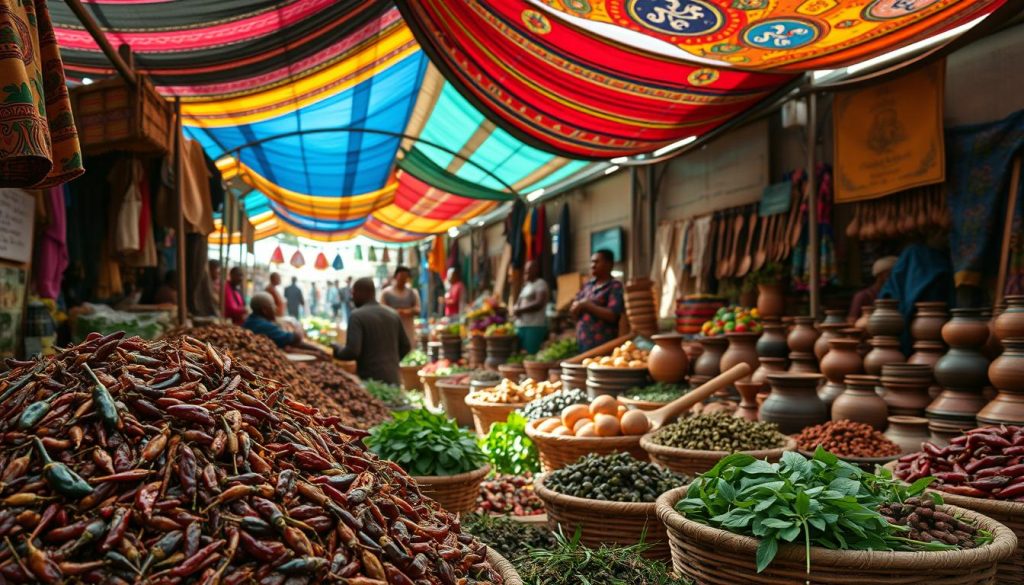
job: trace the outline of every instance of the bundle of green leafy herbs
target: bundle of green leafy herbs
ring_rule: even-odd
[[[408,400],[404,392],[400,386],[387,383],[371,379],[364,380],[364,386],[368,393],[390,406],[404,406],[408,404]]]
[[[523,352],[518,352],[513,354],[507,358],[505,363],[511,365],[522,364],[525,360],[527,358],[527,354]]]
[[[532,550],[524,557],[515,558],[514,562],[522,580],[527,585],[687,585],[690,581],[674,576],[665,564],[642,556],[650,546],[642,543],[626,547],[615,547],[604,545],[596,549],[588,548],[579,543],[581,533],[577,532],[570,540],[561,534],[555,534],[556,544],[553,548]]]
[[[400,362],[400,366],[424,366],[428,361],[428,357],[426,353],[419,349],[413,349],[402,358]]]
[[[555,536],[545,528],[540,528],[502,516],[492,516],[488,514],[466,514],[461,516],[461,527],[467,532],[477,537],[500,554],[510,560],[519,558],[533,549],[553,549],[557,543]]]
[[[535,473],[540,471],[540,463],[538,450],[531,439],[527,436],[525,431],[527,419],[517,412],[511,412],[504,423],[493,424],[487,435],[480,440],[480,446],[487,457],[494,473],[516,475],[521,475],[528,472]]]
[[[814,546],[843,550],[908,550],[923,551],[954,550],[958,547],[934,542],[915,541],[901,536],[909,529],[888,522],[878,510],[881,505],[905,501],[922,493],[935,478],[923,478],[908,486],[893,479],[891,473],[883,469],[876,476],[844,461],[819,447],[811,460],[795,452],[786,452],[779,463],[769,463],[744,454],[728,455],[690,484],[685,498],[676,503],[676,509],[688,519],[738,534],[760,538],[755,564],[759,573],[769,566],[775,557],[780,543],[802,542],[806,551],[807,572],[810,573],[810,548]],[[942,504],[941,495],[930,493],[936,504]]]
[[[575,337],[557,340],[552,342],[532,356],[527,356],[528,360],[541,362],[557,362],[574,356],[579,353],[578,343]]]
[[[651,402],[668,403],[685,394],[691,389],[689,387],[669,383],[659,382],[652,385],[635,387],[626,391],[623,396],[630,399]]]
[[[365,442],[372,451],[382,458],[392,460],[413,476],[449,476],[476,470],[486,464],[486,458],[477,443],[475,436],[472,432],[461,429],[455,421],[441,414],[436,414],[424,409],[394,412],[393,419],[372,428]]]

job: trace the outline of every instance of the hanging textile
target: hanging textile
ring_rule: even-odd
[[[463,277],[466,277],[460,266],[460,248],[458,239],[450,238],[448,244],[448,254],[446,264],[447,268],[455,268],[461,272]]]
[[[306,264],[303,256],[299,250],[296,250],[291,257],[289,262],[291,266],[297,269],[302,267]]]
[[[34,256],[33,271],[36,294],[43,298],[56,299],[59,295],[62,276],[69,262],[64,186],[49,187],[44,194],[44,199],[47,221],[39,237]]]
[[[659,294],[658,311],[659,318],[669,318],[675,316],[675,302],[679,277],[678,273],[679,263],[677,259],[677,223],[666,222],[658,226],[655,237],[655,244],[650,273],[652,279]]]
[[[441,235],[435,235],[430,248],[429,256],[427,260],[430,271],[437,274],[443,278],[446,271],[446,257],[444,247],[444,241]]]
[[[377,256],[375,248],[373,246],[369,246],[368,258],[367,258],[369,262],[376,262],[377,260]]]
[[[344,263],[340,254],[341,253],[337,253],[333,261],[332,266],[333,269],[339,271],[344,269]]]
[[[29,187],[44,188],[62,184],[82,174],[84,170],[60,53],[54,34],[45,0],[0,0],[0,124],[0,187]]]
[[[120,254],[125,254],[139,251],[141,247],[139,228],[142,208],[141,195],[139,191],[139,185],[142,162],[134,157],[126,161],[126,189],[120,199],[114,235],[114,250]]]
[[[195,232],[205,235],[210,234],[214,229],[210,184],[212,176],[206,165],[206,159],[203,148],[196,140],[184,140],[182,144],[183,190],[183,211],[187,232]]]
[[[321,251],[317,256],[315,260],[314,267],[318,270],[326,270],[329,266],[329,264],[326,255]]]
[[[1024,146],[1024,109],[996,122],[951,128],[946,133],[948,170],[947,175],[947,195],[952,225],[949,235],[956,285],[981,285],[984,275],[994,276],[998,272],[997,261],[1000,255],[999,245],[1003,235],[1003,219],[1007,211],[1009,171],[1014,154],[1021,153]]]
[[[355,248],[354,255],[354,259],[358,261],[362,261],[363,257],[362,246],[358,245]]]
[[[381,262],[386,264],[390,262],[390,257],[388,248],[384,247],[386,248],[383,248],[383,254],[382,252]]]
[[[817,224],[815,228],[819,233],[819,285],[824,286],[837,281],[838,275],[835,252],[834,232],[831,220],[833,201],[833,178],[831,166],[819,163],[815,175],[818,205],[817,214]],[[810,279],[808,211],[806,198],[801,204],[798,216],[800,234],[798,244],[793,248],[791,268],[792,284],[796,290],[808,290]],[[793,171],[789,179],[802,194],[806,184],[806,175],[803,170]]]
[[[270,260],[270,264],[284,264],[283,252],[280,246],[277,246],[274,250],[271,256]]]
[[[515,268],[522,268],[525,261],[525,244],[522,230],[522,226],[528,210],[526,206],[522,201],[517,199],[505,219],[505,234],[507,243],[510,245],[512,253],[511,258],[510,267]]]
[[[566,201],[562,207],[559,218],[556,245],[554,250],[553,269],[554,275],[557,276],[568,273],[571,265],[571,242],[569,205]]]

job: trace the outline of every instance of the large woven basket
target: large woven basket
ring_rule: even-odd
[[[543,477],[537,477],[534,483],[535,493],[544,502],[550,530],[556,531],[561,527],[563,534],[573,535],[579,527],[581,543],[591,548],[596,548],[603,544],[629,546],[636,544],[642,540],[652,547],[645,552],[646,557],[668,561],[670,557],[669,548],[664,525],[657,516],[655,503],[639,503],[613,502],[582,498],[556,492],[544,486]]]
[[[1012,556],[1000,562],[997,567],[997,584],[1024,583],[1024,503],[1002,501],[956,495],[947,493],[940,490],[934,490],[942,496],[946,504],[970,510],[987,516],[1011,529],[1018,538],[1018,545]]]
[[[501,555],[492,549],[488,547],[486,558],[488,562],[503,579],[503,585],[525,585],[512,564]]]
[[[480,485],[490,470],[490,465],[486,465],[476,470],[452,476],[413,476],[423,494],[435,500],[446,510],[454,514],[459,513],[468,513],[475,510],[480,492]]]
[[[817,547],[811,547],[811,574],[806,573],[805,547],[795,544],[781,544],[773,563],[761,573],[757,573],[755,559],[759,539],[735,534],[688,520],[674,509],[675,503],[686,494],[687,485],[665,493],[657,500],[657,514],[667,527],[674,569],[698,585],[775,585],[808,583],[820,585],[1011,585],[996,578],[996,563],[1011,556],[1017,545],[1017,539],[1009,528],[986,516],[959,507],[943,506],[947,513],[961,515],[994,535],[994,543],[974,549],[936,552],[852,551],[831,550]]]
[[[419,372],[421,366],[400,366],[400,378],[402,388],[408,391],[423,391],[423,386]]]
[[[603,455],[618,452],[626,452],[641,461],[646,461],[650,458],[640,445],[640,435],[611,437],[580,437],[555,435],[538,431],[536,427],[543,419],[529,422],[526,428],[526,434],[537,446],[544,471],[553,471],[574,462],[585,455],[593,453]]]
[[[452,378],[442,378],[434,383],[439,392],[442,408],[449,417],[455,419],[459,425],[469,427],[474,425],[474,420],[473,413],[467,405],[465,401],[466,396],[470,393],[470,384],[455,384],[448,381]]]
[[[709,470],[721,459],[731,453],[728,452],[684,449],[656,444],[651,440],[652,432],[642,437],[640,442],[641,446],[648,454],[652,462],[662,467],[691,477]],[[766,459],[770,462],[778,462],[786,450],[794,450],[796,440],[790,439],[784,447],[775,449],[750,451],[742,452],[758,459]]]
[[[419,377],[423,387],[425,404],[430,409],[439,409],[441,406],[440,392],[435,383],[443,376],[431,374],[426,374],[420,373]]]
[[[472,393],[466,397],[464,401],[471,411],[473,420],[473,424],[478,435],[483,436],[487,434],[493,424],[506,422],[509,414],[519,408],[523,407],[526,403],[493,403],[485,402],[474,399]]]

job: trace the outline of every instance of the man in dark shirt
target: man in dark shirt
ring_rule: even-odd
[[[319,357],[325,357],[324,351],[303,339],[302,334],[289,331],[281,327],[276,321],[276,304],[271,294],[266,292],[260,292],[253,295],[250,301],[250,307],[252,311],[245,321],[243,326],[257,334],[265,336],[272,340],[280,348],[290,347],[303,350],[307,353],[313,353]]]
[[[292,277],[291,283],[284,291],[284,296],[286,300],[287,308],[287,314],[296,319],[300,319],[300,307],[305,307],[304,297],[302,291],[298,286],[296,277]]]
[[[373,379],[393,384],[400,383],[399,362],[411,349],[410,342],[405,332],[401,319],[395,311],[378,303],[376,297],[375,285],[370,278],[361,278],[352,285],[351,290],[353,303],[356,307],[349,318],[345,348],[333,343],[334,358],[345,360],[355,360],[357,364],[357,374],[364,379]]]

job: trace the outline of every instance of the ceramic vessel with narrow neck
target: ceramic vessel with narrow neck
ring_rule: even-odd
[[[930,434],[928,426],[929,422],[927,418],[911,416],[892,415],[888,420],[889,425],[884,435],[899,446],[902,453],[913,453],[921,450],[923,442],[930,440]]]
[[[789,355],[790,364],[788,372],[799,373],[818,373],[819,369],[817,360],[813,353],[794,352]]]
[[[848,420],[869,424],[877,430],[881,431],[886,428],[889,414],[886,402],[876,393],[875,389],[879,382],[878,376],[862,375],[850,375],[845,378],[845,391],[835,399],[832,406],[831,417],[833,421]]]
[[[812,317],[794,317],[794,326],[787,337],[787,343],[791,353],[813,353],[814,349],[814,344],[820,334],[814,327],[814,321]]]
[[[648,367],[652,378],[657,382],[676,383],[683,381],[688,373],[688,358],[683,349],[682,341],[683,335],[676,333],[652,335],[651,339],[655,342],[655,346],[651,349],[648,359]]]
[[[763,324],[763,332],[756,345],[756,349],[758,356],[763,357],[786,358],[789,352],[785,327],[780,320],[768,320],[766,319]]]
[[[781,317],[785,304],[784,294],[782,285],[778,283],[771,283],[767,284],[758,284],[757,308],[760,314],[763,319]]]
[[[872,349],[864,358],[864,368],[866,373],[872,375],[880,375],[882,366],[891,363],[903,363],[907,360],[899,349],[900,345],[899,339],[895,337],[875,336],[870,341]]]
[[[1024,338],[1024,295],[1014,295],[1005,297],[1005,309],[994,319],[993,328],[996,336],[1001,340],[1006,340],[1016,338]]]
[[[898,309],[898,301],[895,299],[876,299],[874,303],[873,310],[871,315],[867,322],[867,331],[873,337],[879,336],[894,337],[898,337],[902,334],[904,326],[904,320]]]
[[[724,336],[702,337],[700,342],[704,350],[697,359],[694,368],[694,375],[712,377],[717,376],[720,372],[720,364],[721,358],[728,344],[727,340]]]
[[[847,311],[844,309],[827,309],[824,311],[826,316],[823,322],[825,324],[843,324],[844,326],[848,326],[846,319]]]
[[[863,361],[857,350],[859,343],[857,339],[835,338],[829,341],[830,350],[826,353],[820,364],[821,371],[826,377],[828,381],[819,392],[819,396],[826,403],[826,407],[830,409],[834,401],[845,389],[844,381],[847,376],[863,373]]]
[[[990,332],[988,322],[981,309],[953,309],[951,319],[942,327],[943,339],[951,347],[938,361],[934,367],[935,380],[945,389],[954,389],[966,392],[981,392],[982,388],[987,385],[989,360],[981,353],[981,349],[988,339]]]
[[[750,382],[767,385],[767,376],[771,373],[787,372],[788,362],[787,358],[771,357],[759,357],[759,368],[753,372]]]
[[[737,364],[744,363],[748,364],[752,372],[760,365],[755,347],[756,342],[760,334],[758,333],[744,332],[737,333],[727,333],[728,347],[722,355],[720,362],[720,371],[726,371]],[[751,381],[749,376],[741,381]]]
[[[942,342],[941,329],[949,317],[946,302],[921,302],[915,304],[915,314],[910,325],[910,332],[915,342]]]
[[[980,411],[977,416],[979,423],[1018,425],[1024,424],[1024,338],[1003,339],[1004,352],[991,363],[988,370],[989,379],[998,392],[997,396]]]
[[[860,317],[856,320],[853,327],[863,332],[867,332],[867,323],[873,311],[873,305],[866,305],[862,307],[862,312]]]
[[[780,431],[785,434],[797,434],[805,427],[823,423],[829,420],[824,404],[817,395],[817,388],[823,377],[819,374],[795,373],[768,374],[768,381],[772,389],[759,412],[759,420],[778,424]]]
[[[820,335],[815,342],[813,351],[815,355],[820,362],[829,351],[829,340],[841,337],[840,331],[847,328],[846,323],[828,323],[824,322],[817,325]]]

